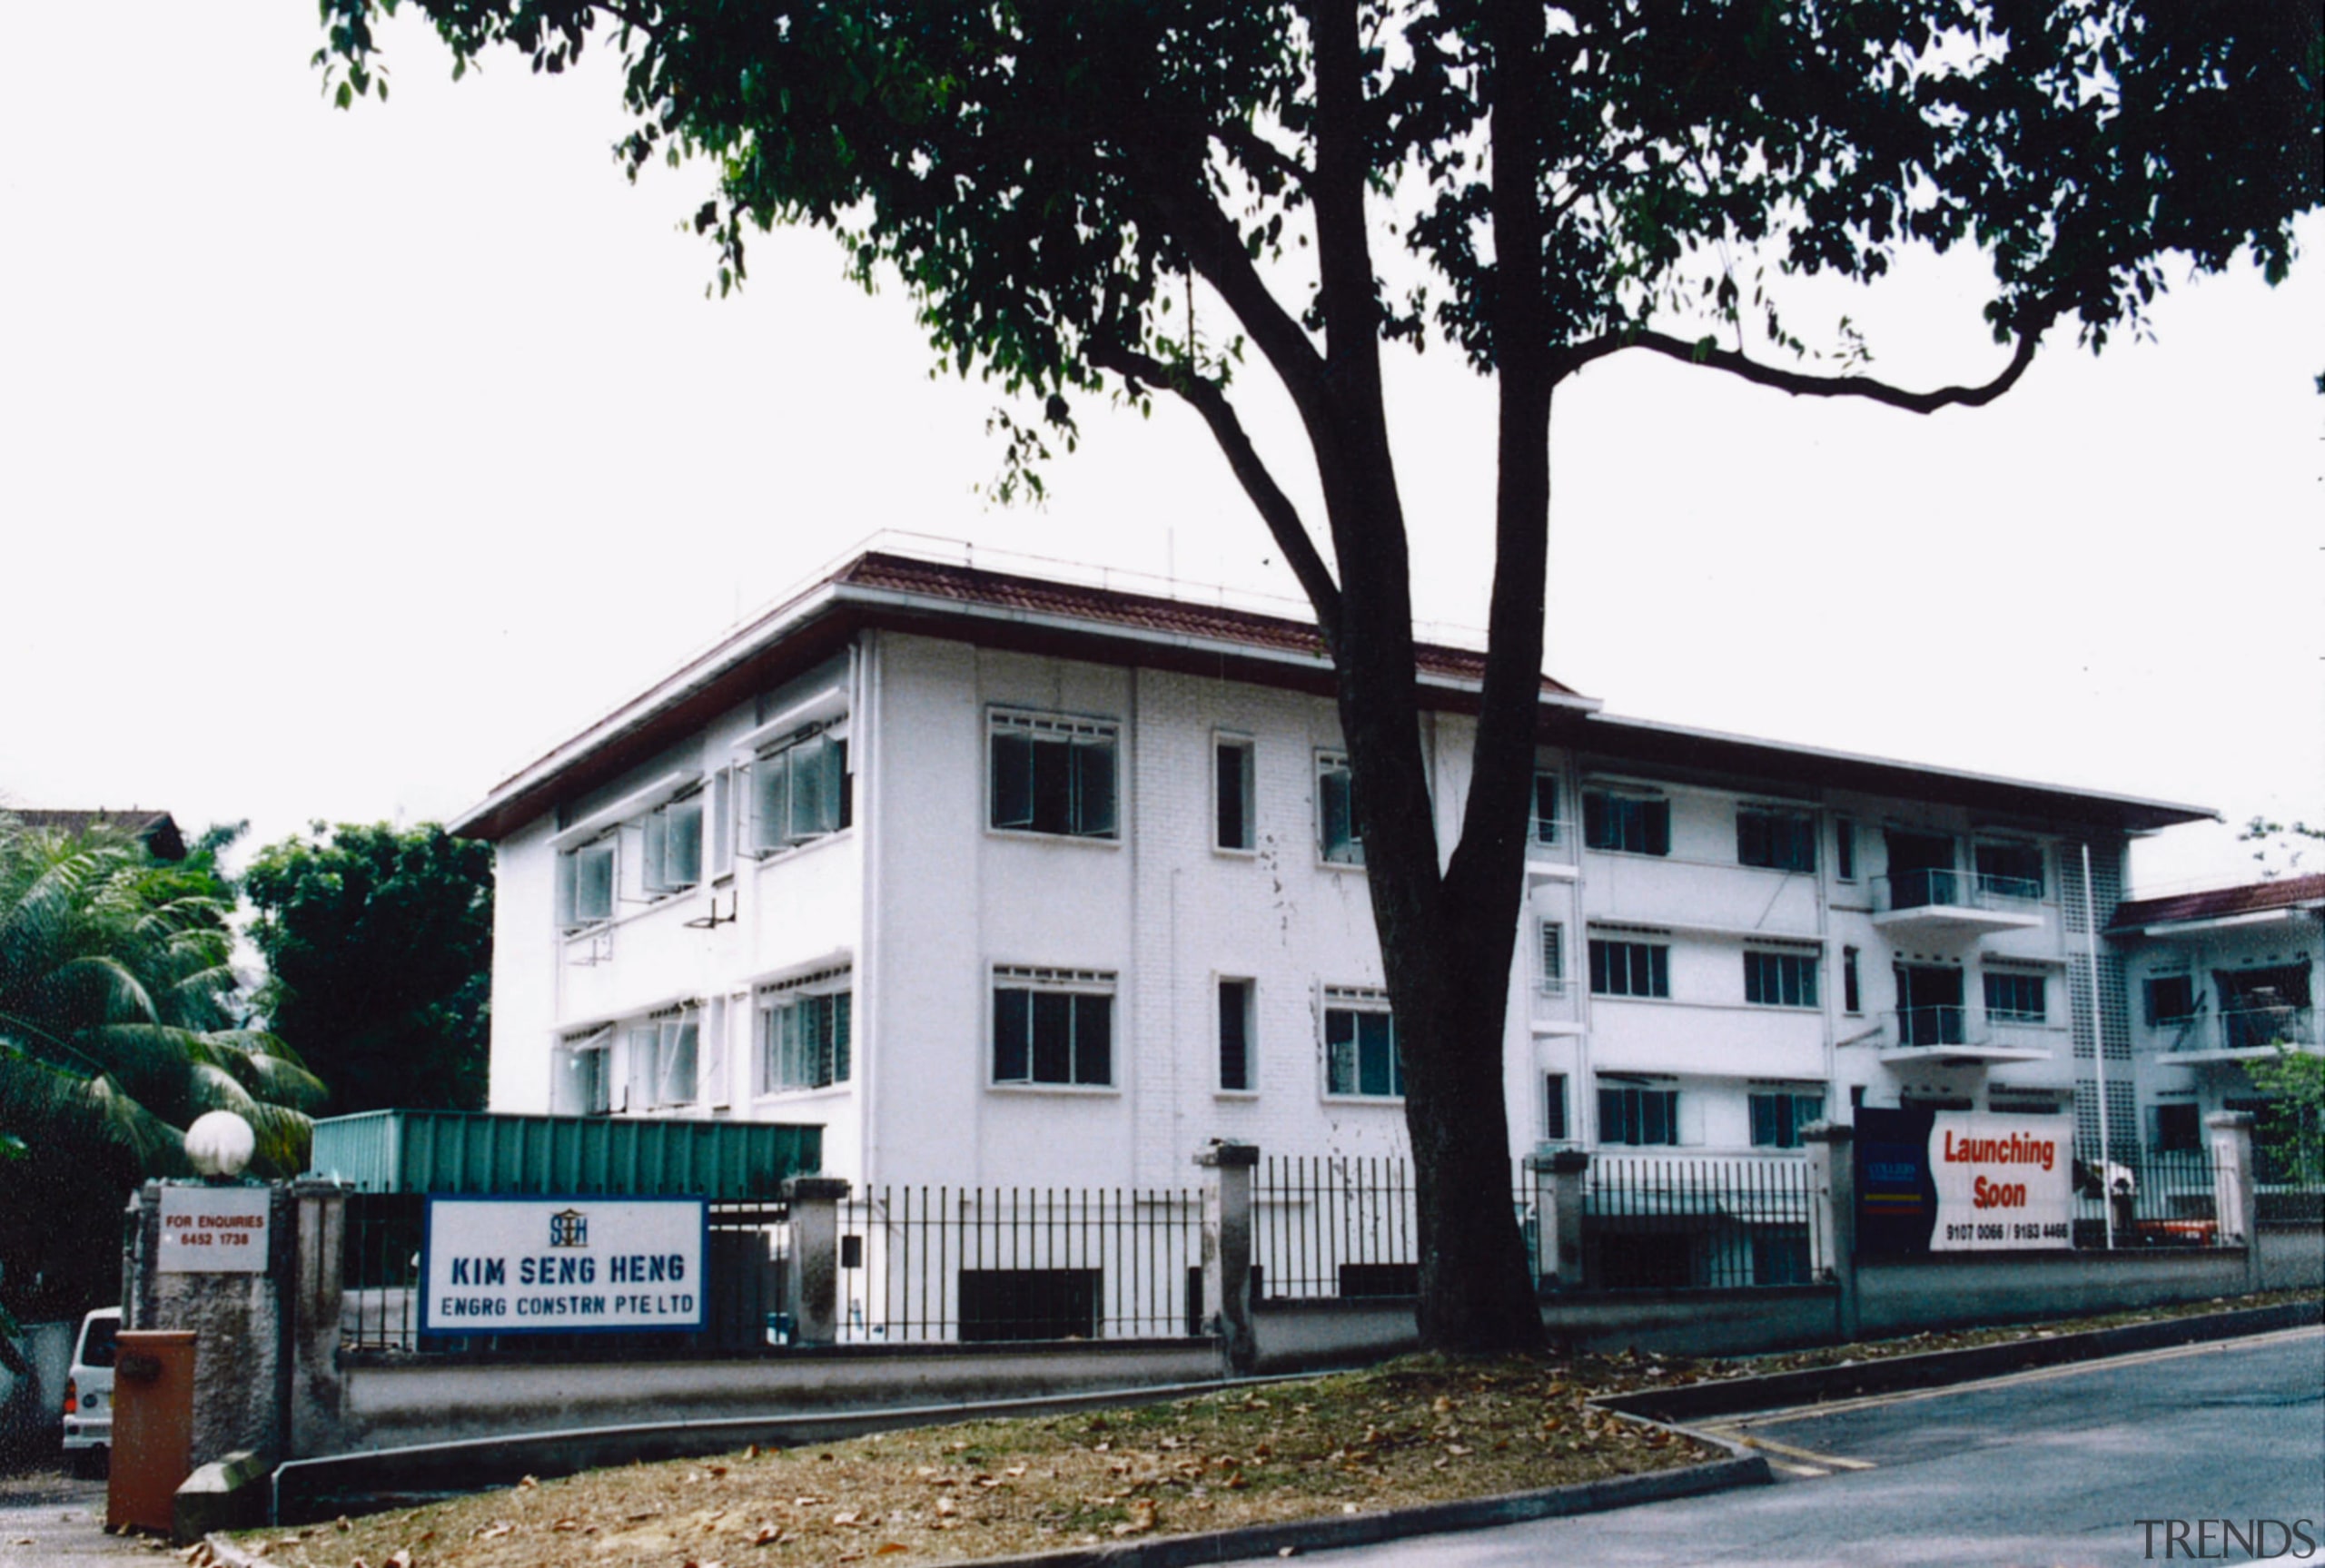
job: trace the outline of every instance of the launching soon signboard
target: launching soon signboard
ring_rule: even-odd
[[[420,1333],[472,1335],[656,1330],[695,1333],[706,1327],[707,1204],[699,1198],[495,1198],[430,1197],[421,1265]]]
[[[1933,1119],[1927,1156],[1937,1200],[1930,1247],[1933,1251],[1979,1251],[2070,1247],[2073,1244],[2071,1121],[2067,1117],[1942,1113]]]

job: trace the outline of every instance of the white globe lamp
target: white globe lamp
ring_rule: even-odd
[[[213,1110],[196,1119],[187,1129],[183,1142],[189,1159],[201,1175],[213,1180],[230,1180],[241,1175],[255,1151],[255,1135],[248,1121],[230,1110]]]

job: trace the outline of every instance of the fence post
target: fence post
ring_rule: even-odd
[[[850,1185],[846,1179],[819,1177],[787,1178],[781,1189],[788,1206],[792,1247],[786,1287],[796,1345],[826,1345],[836,1343],[838,1336],[839,1235],[838,1207],[849,1195]]]
[[[290,1457],[305,1457],[339,1452],[343,1441],[344,1386],[339,1368],[344,1285],[347,1188],[335,1182],[302,1179],[292,1185],[295,1253],[292,1279],[290,1408],[286,1445]]]
[[[1860,1324],[1855,1250],[1856,1200],[1853,1151],[1854,1128],[1845,1123],[1818,1122],[1803,1129],[1799,1136],[1808,1154],[1810,1178],[1813,1187],[1815,1273],[1838,1286],[1835,1330],[1837,1340],[1845,1343],[1856,1337]]]
[[[1538,1287],[1571,1290],[1583,1287],[1583,1183],[1590,1158],[1585,1150],[1543,1144],[1525,1160],[1535,1179]]]
[[[2220,1111],[2206,1116],[2213,1168],[2215,1218],[2221,1238],[2242,1245],[2246,1250],[2248,1290],[2260,1290],[2261,1271],[2257,1227],[2257,1193],[2253,1175],[2253,1132],[2256,1118],[2248,1111]]]
[[[1256,1363],[1256,1345],[1251,1304],[1250,1272],[1252,1252],[1253,1171],[1260,1154],[1255,1145],[1215,1140],[1194,1155],[1194,1164],[1202,1170],[1202,1322],[1205,1330],[1220,1336],[1223,1359],[1231,1374],[1250,1374]]]

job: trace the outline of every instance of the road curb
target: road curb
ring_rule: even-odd
[[[1727,1457],[1697,1464],[1507,1494],[1354,1514],[1333,1515],[1026,1554],[962,1560],[955,1568],[1183,1568],[1244,1559],[1364,1545],[1421,1535],[1463,1532],[1547,1518],[1582,1514],[1771,1483],[1766,1458],[1739,1442],[1647,1417],[1626,1416],[1724,1451]],[[217,1568],[282,1568],[274,1560],[245,1551],[220,1533],[204,1538]]]
[[[2313,1299],[1944,1351],[1938,1351],[1610,1396],[1591,1402],[1605,1409],[1668,1422],[1813,1405],[1833,1399],[1935,1386],[2122,1354],[2235,1338],[2325,1322],[2325,1301]]]

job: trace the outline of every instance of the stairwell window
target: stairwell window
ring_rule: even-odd
[[[1817,823],[1813,814],[1766,807],[1739,806],[1736,817],[1738,864],[1804,873],[1815,872]]]
[[[1324,992],[1324,1025],[1327,1094],[1336,1096],[1368,1098],[1400,1098],[1403,1093],[1402,1072],[1394,1020],[1385,991],[1332,987]]]
[[[1559,783],[1558,774],[1549,771],[1537,770],[1534,776],[1531,836],[1533,843],[1547,845],[1558,843],[1559,833]]]
[[[1221,979],[1218,983],[1218,1089],[1224,1093],[1248,1093],[1256,1088],[1253,1052],[1254,1018],[1254,982],[1248,979]]]
[[[1564,1073],[1547,1073],[1545,1077],[1543,1139],[1548,1141],[1565,1141],[1570,1139],[1567,1077]]]
[[[1670,802],[1663,796],[1595,789],[1584,794],[1584,828],[1586,846],[1589,849],[1667,857],[1670,851]]]
[[[1230,851],[1250,851],[1255,847],[1253,797],[1254,775],[1254,747],[1252,738],[1222,733],[1214,735],[1214,847]]]
[[[1117,837],[1117,764],[1119,725],[1110,721],[995,711],[989,715],[990,824],[993,828],[1063,836],[1110,840]]]
[[[1754,1006],[1815,1007],[1818,1001],[1818,962],[1814,954],[1746,951],[1743,955],[1746,1001]]]
[[[848,827],[853,820],[846,741],[828,729],[794,738],[759,753],[749,764],[747,795],[747,814],[744,840],[752,856],[765,858]]]
[[[1588,944],[1592,994],[1615,997],[1669,998],[1668,944],[1593,939]]]
[[[1563,995],[1566,990],[1563,925],[1559,922],[1544,921],[1539,925],[1538,987],[1544,996]]]
[[[760,1067],[759,1081],[767,1092],[814,1090],[846,1083],[852,1076],[852,1012],[851,970],[843,968],[817,971],[759,989],[755,1028]]]
[[[1112,1015],[1117,976],[1112,971],[1000,967],[994,971],[993,1010],[993,1083],[1002,1085],[1101,1088],[1113,1086]]]
[[[1316,754],[1316,769],[1320,853],[1327,863],[1359,865],[1364,864],[1362,814],[1350,762],[1344,753],[1325,751]]]

